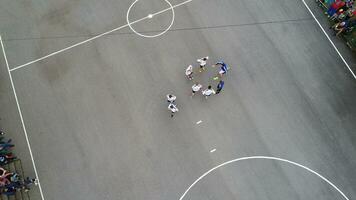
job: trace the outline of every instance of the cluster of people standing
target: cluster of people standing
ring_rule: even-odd
[[[190,81],[194,81],[194,83],[191,87],[192,91],[191,96],[192,97],[200,92],[207,100],[209,96],[216,95],[220,93],[224,87],[225,83],[223,79],[224,77],[227,73],[229,69],[227,65],[224,61],[221,61],[217,62],[211,66],[214,69],[219,69],[215,71],[217,72],[216,73],[212,79],[212,80],[217,82],[216,87],[214,87],[210,84],[206,87],[203,86],[199,81],[195,80],[196,74],[198,74],[202,75],[203,72],[207,70],[207,65],[209,58],[208,56],[196,60],[198,61],[197,62],[197,66],[190,65],[186,68],[185,73],[186,78]],[[177,98],[175,95],[171,94],[167,94],[168,110],[171,111],[171,117],[173,117],[175,113],[179,111],[175,102]]]
[[[21,175],[16,172],[13,172],[9,170],[7,166],[11,163],[16,161],[17,157],[12,153],[12,149],[15,145],[11,143],[11,139],[7,140],[5,139],[3,131],[0,131],[0,195],[2,194],[4,195],[11,196],[15,195],[17,191],[21,191],[22,190],[26,192],[30,191],[30,186],[33,184],[37,184],[37,183],[36,179],[32,179],[28,177],[24,179]]]
[[[331,24],[330,28],[334,30],[336,36],[348,34],[352,34],[350,33],[353,32],[354,28],[356,25],[356,9],[354,5],[354,0],[316,0],[322,5],[324,5],[325,9],[325,13],[329,19],[331,23]]]

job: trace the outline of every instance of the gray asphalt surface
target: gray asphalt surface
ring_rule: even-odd
[[[226,161],[244,156],[261,155],[281,157],[300,163],[322,174],[336,185],[351,199],[356,198],[356,135],[356,100],[355,81],[301,1],[269,0],[194,0],[185,5],[175,9],[176,19],[171,31],[158,38],[150,39],[139,37],[127,28],[47,59],[12,72],[45,197],[49,200],[73,199],[78,200],[114,199],[127,200],[135,199],[178,200],[184,191],[202,174],[213,167]],[[0,1],[0,27],[11,68],[15,67],[100,33],[126,24],[126,11],[133,1],[125,0],[120,1],[68,0],[24,1]],[[194,187],[185,199],[343,199],[339,193],[319,178],[297,167],[274,161],[260,160],[251,160],[235,163],[221,168],[204,179]],[[23,159],[26,174],[34,174],[3,57],[1,54],[0,65],[0,125],[16,143],[16,154]],[[185,79],[184,72],[186,66],[203,56],[210,56],[208,70],[197,77],[206,87],[208,83],[217,84],[210,79],[217,71],[209,66],[221,58],[232,67],[225,80],[226,84],[222,93],[205,100],[200,95],[189,97],[192,83]],[[134,25],[137,30],[146,34],[157,34],[169,25],[172,14],[168,12]],[[134,20],[168,7],[163,0],[140,1],[134,6],[130,16]],[[180,111],[174,118],[170,118],[165,99],[166,93],[174,93],[178,98],[177,103]],[[41,199],[36,188],[32,193],[32,199]],[[356,66],[350,53],[346,55],[351,65]],[[316,12],[320,12],[312,0],[309,3]],[[173,5],[183,1],[171,0]],[[210,153],[216,147],[216,152]]]

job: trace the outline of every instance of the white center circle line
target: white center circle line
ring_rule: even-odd
[[[298,167],[302,168],[308,171],[317,176],[323,180],[331,186],[343,196],[345,200],[350,200],[341,190],[330,181],[329,180],[313,170],[305,166],[295,162],[289,160],[276,157],[262,156],[252,156],[248,157],[243,157],[231,160],[223,163],[211,169],[202,175],[188,187],[188,188],[179,199],[179,200],[183,200],[183,199],[187,194],[199,181],[212,172],[226,165],[236,162],[244,160],[261,159],[270,160],[279,161],[291,164]]]
[[[128,10],[127,12],[127,16],[126,17],[127,23],[130,29],[136,34],[143,37],[148,38],[153,38],[158,37],[164,34],[169,31],[173,24],[175,19],[175,15],[174,6],[167,0],[163,0],[171,7],[169,8],[172,12],[172,19],[170,24],[169,27],[162,32],[158,34],[154,35],[145,35],[138,32],[130,25],[134,24],[130,22],[129,17],[130,12],[132,8],[139,0],[135,0],[131,5]],[[157,13],[155,14],[150,14],[145,18],[147,18],[151,19],[154,16],[161,13]]]

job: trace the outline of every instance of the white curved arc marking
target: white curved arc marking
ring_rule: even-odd
[[[171,7],[169,8],[164,10],[156,13],[154,14],[150,14],[146,17],[144,18],[151,18],[168,10],[171,10],[172,12],[172,19],[170,24],[168,28],[162,32],[158,34],[154,35],[145,35],[138,32],[130,25],[132,24],[129,19],[129,16],[131,9],[139,0],[135,0],[131,5],[128,10],[126,16],[127,24],[132,31],[136,34],[143,37],[150,38],[158,37],[164,34],[168,31],[169,31],[173,24],[175,19],[175,15],[174,6],[167,0],[163,0]]]
[[[211,169],[198,178],[197,180],[192,183],[179,199],[179,200],[183,200],[183,199],[190,190],[193,187],[202,179],[209,174],[219,168],[232,163],[244,160],[259,159],[275,160],[288,163],[302,168],[316,175],[327,183],[340,193],[346,200],[350,200],[341,190],[330,181],[329,180],[313,170],[312,170],[309,168],[298,163],[285,159],[275,157],[263,156],[253,156],[249,157],[244,157],[228,161],[217,166]]]

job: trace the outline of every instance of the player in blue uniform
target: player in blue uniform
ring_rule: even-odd
[[[216,94],[219,94],[220,93],[224,86],[224,81],[222,80],[220,80],[217,86]]]
[[[229,68],[228,67],[223,61],[219,61],[221,62],[218,62],[214,65],[219,66],[220,66],[220,70],[219,73],[221,77],[225,74],[226,74]]]
[[[213,67],[218,66],[220,66],[220,68],[219,72],[220,78],[224,77],[222,76],[226,74],[229,69],[229,68],[226,63],[222,62],[224,61],[220,61],[218,62],[214,65],[213,66]],[[212,79],[214,80],[218,80],[219,78],[219,76],[217,76]]]

